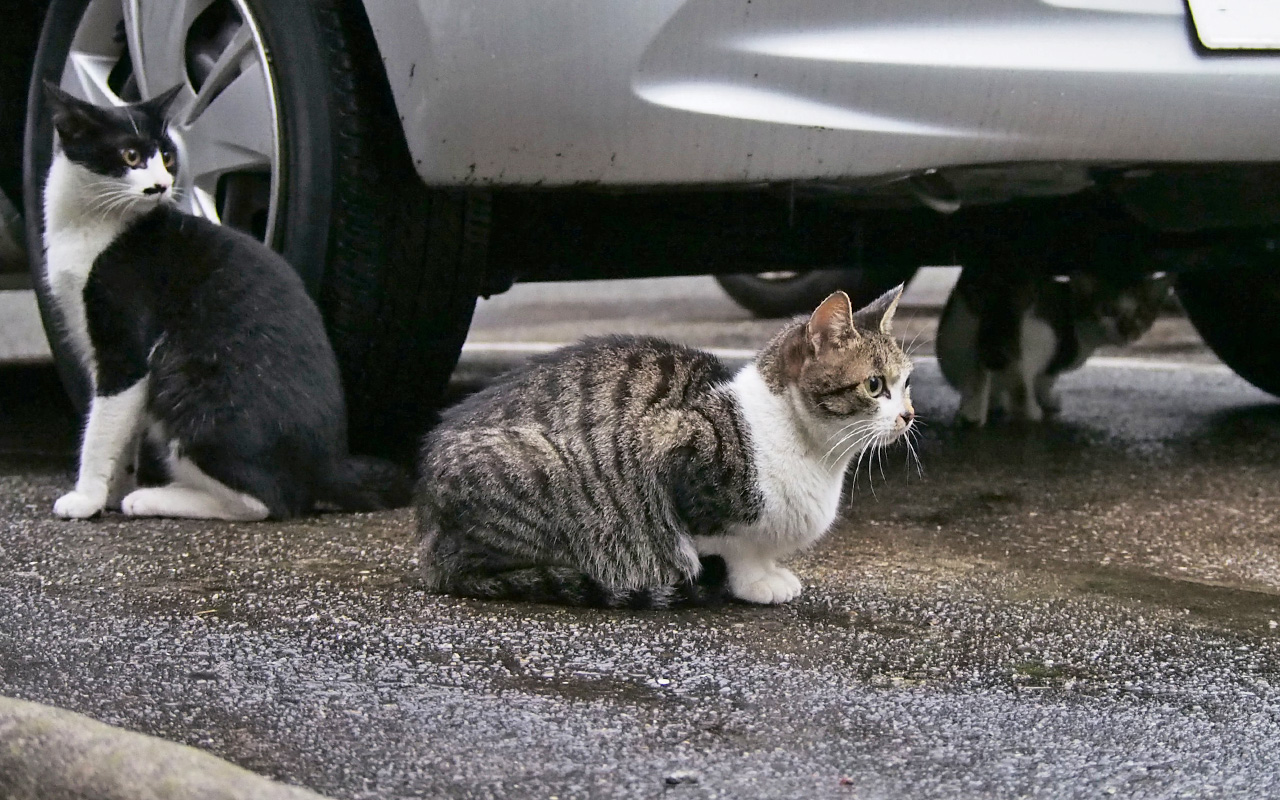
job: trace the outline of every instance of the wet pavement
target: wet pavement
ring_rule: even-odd
[[[1280,404],[1214,364],[1179,318],[1133,354],[1193,364],[1108,362],[1065,379],[1063,418],[1044,426],[959,432],[948,424],[957,402],[925,359],[913,384],[924,433],[922,476],[898,449],[858,477],[843,524],[796,564],[806,594],[787,607],[644,613],[585,611],[428,596],[414,585],[411,513],[325,516],[284,524],[54,520],[48,508],[70,484],[75,425],[48,368],[0,370],[0,693],[80,711],[97,719],[203,748],[258,772],[338,798],[636,798],[1264,797],[1280,792]],[[536,287],[556,294],[512,296],[482,308],[472,350],[460,374],[459,391],[479,384],[519,355],[502,355],[502,341],[544,342],[605,328],[660,331],[722,348],[751,347],[773,330],[706,294],[627,291],[586,301],[570,287]]]

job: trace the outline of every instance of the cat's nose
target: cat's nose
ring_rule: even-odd
[[[914,419],[914,412],[909,410],[908,411],[904,411],[899,415],[904,425],[910,425]]]
[[[146,195],[154,195],[163,194],[169,187],[163,184],[158,183],[142,191]]]

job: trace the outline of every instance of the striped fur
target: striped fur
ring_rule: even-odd
[[[438,590],[479,597],[512,597],[601,606],[668,605],[674,600],[702,602],[712,600],[718,588],[698,581],[703,568],[690,536],[714,534],[729,522],[754,520],[759,504],[744,427],[730,396],[718,388],[732,376],[713,355],[654,339],[603,336],[534,359],[525,368],[452,408],[425,442],[418,517],[427,583]]]
[[[432,590],[488,599],[504,598],[614,608],[641,608],[714,603],[727,595],[757,603],[787,602],[801,592],[800,582],[776,561],[818,540],[836,519],[844,473],[851,458],[895,439],[910,426],[912,413],[907,382],[911,366],[888,332],[897,292],[855,316],[844,294],[833,295],[810,318],[793,321],[736,377],[714,355],[649,337],[597,337],[540,357],[450,410],[424,442],[418,504],[424,582]]]

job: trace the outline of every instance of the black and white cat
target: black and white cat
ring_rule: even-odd
[[[53,512],[63,518],[89,518],[112,506],[129,515],[248,520],[297,515],[323,503],[354,511],[406,504],[410,496],[409,477],[390,463],[348,456],[345,406],[336,362],[318,311],[293,269],[282,257],[247,235],[180,212],[172,204],[178,153],[167,132],[166,112],[179,93],[178,87],[143,103],[107,109],[83,102],[45,83],[59,141],[44,189],[46,280],[67,336],[91,379],[93,394],[82,445],[76,487],[56,501]],[[168,485],[135,489],[135,462],[143,436],[156,447],[168,471]]]
[[[957,421],[974,426],[985,426],[992,411],[1009,413],[1015,420],[1038,421],[1060,409],[1060,403],[1053,386],[1061,373],[1078,368],[1099,346],[1129,344],[1151,328],[1171,288],[1164,274],[1093,275],[1081,272],[1062,275],[996,264],[965,267],[944,309],[937,333],[936,350],[940,368],[949,384],[962,394]]]

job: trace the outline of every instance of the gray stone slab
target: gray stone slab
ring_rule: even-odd
[[[323,800],[319,794],[268,780],[195,749],[103,724],[81,715],[35,703],[0,697],[0,798],[7,800]]]

